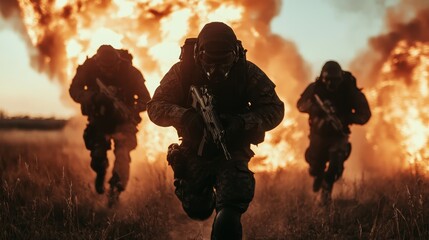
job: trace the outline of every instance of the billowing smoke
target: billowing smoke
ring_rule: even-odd
[[[67,89],[76,68],[86,57],[94,54],[99,45],[107,43],[119,48],[127,48],[134,56],[134,64],[141,69],[147,80],[147,85],[151,92],[155,89],[163,75],[178,58],[180,48],[186,37],[195,37],[206,22],[223,21],[232,26],[248,51],[248,59],[260,66],[277,85],[277,90],[285,102],[286,116],[281,126],[268,134],[266,142],[257,148],[257,156],[254,162],[263,169],[276,168],[291,162],[303,162],[303,153],[307,143],[305,117],[295,109],[296,100],[310,78],[310,70],[293,43],[273,33],[270,26],[272,20],[279,12],[282,1],[181,1],[177,0],[149,1],[110,0],[98,1],[83,0],[63,1],[40,0],[36,1],[6,0],[0,2],[0,15],[15,27],[27,44],[33,67],[63,85],[64,100],[70,102]],[[378,161],[381,166],[386,165],[383,159],[392,159],[393,165],[404,166],[403,162],[421,161],[429,157],[427,152],[429,131],[425,125],[428,121],[423,114],[428,112],[427,56],[429,37],[429,1],[404,0],[393,6],[391,1],[381,0],[369,3],[347,2],[332,0],[342,9],[369,12],[371,16],[387,6],[384,31],[378,36],[369,39],[369,49],[355,58],[350,68],[368,96],[374,115],[367,127],[354,132],[352,137],[363,145],[354,144],[353,157],[362,159],[366,168],[374,167]],[[144,117],[140,136],[142,147],[138,155],[154,160],[158,159],[170,142],[176,140],[175,134],[164,129],[155,131],[149,120]]]
[[[269,1],[243,1],[246,10],[243,15],[241,25],[238,29],[238,33],[242,38],[246,47],[249,48],[248,58],[260,66],[274,80],[277,85],[281,95],[287,99],[289,103],[295,105],[296,97],[296,90],[300,91],[305,84],[307,84],[310,78],[310,70],[307,64],[302,58],[298,52],[294,43],[279,36],[271,32],[270,25],[274,17],[276,17],[280,10],[281,4],[280,0],[271,0]],[[258,36],[252,36],[252,31],[256,32]]]
[[[10,24],[12,28],[17,30],[18,32],[22,33],[23,40],[28,43],[30,43],[30,41],[29,37],[25,34],[24,35],[25,29],[25,27],[23,22],[21,18],[20,17],[21,13],[18,2],[15,0],[5,0],[0,2],[0,15],[3,19],[7,20],[8,24]]]
[[[368,88],[364,90],[369,97],[370,104],[373,110],[373,117],[368,126],[366,136],[369,141],[366,157],[362,159],[368,169],[374,169],[396,170],[404,166],[411,166],[413,170],[422,171],[428,171],[429,147],[428,109],[429,97],[428,93],[429,85],[429,31],[429,2],[425,1],[404,0],[388,9],[385,20],[385,32],[368,40],[369,48],[354,60],[351,67],[353,71],[360,81],[364,82]]]
[[[281,0],[262,1],[181,1],[177,0],[153,1],[107,0],[100,1],[82,0],[63,1],[39,0],[35,1],[7,0],[0,3],[2,17],[10,22],[15,21],[22,27],[16,28],[27,42],[32,65],[37,70],[47,74],[49,78],[60,83],[63,89],[63,97],[66,102],[71,102],[67,90],[76,68],[88,56],[92,56],[100,44],[110,44],[117,48],[127,48],[134,57],[133,62],[143,73],[146,78],[148,87],[151,92],[155,89],[163,75],[178,58],[181,46],[186,37],[195,37],[206,22],[223,21],[232,26],[248,51],[248,59],[259,65],[276,84],[280,96],[285,102],[287,112],[284,123],[268,138],[265,152],[271,152],[277,146],[292,155],[288,159],[295,161],[297,154],[302,155],[290,144],[300,141],[305,124],[299,130],[295,119],[298,113],[295,109],[296,91],[302,91],[309,78],[309,69],[297,50],[293,42],[286,40],[271,32],[270,26],[272,19],[280,12]],[[165,152],[165,146],[175,138],[174,133],[167,133],[163,130],[155,131],[150,122],[144,119],[142,126],[144,148],[151,148],[152,153],[145,152],[155,160],[158,152]],[[284,154],[280,151],[278,158],[269,160],[285,162]]]
[[[33,66],[39,71],[47,73],[50,78],[57,80],[66,85],[70,82],[73,72],[67,72],[68,69],[76,67],[77,63],[71,51],[74,45],[79,44],[77,50],[81,53],[91,54],[94,50],[91,41],[95,34],[100,34],[107,42],[111,41],[112,35],[106,35],[110,31],[117,33],[121,47],[128,48],[139,59],[142,70],[146,72],[155,72],[165,68],[165,63],[159,61],[159,57],[152,53],[151,47],[167,39],[176,41],[180,45],[186,36],[196,36],[203,24],[216,18],[208,15],[220,10],[222,6],[242,8],[242,15],[230,21],[226,18],[226,22],[230,22],[249,49],[249,56],[256,62],[261,61],[267,70],[271,64],[278,65],[295,81],[305,79],[307,70],[293,43],[285,40],[271,33],[270,22],[278,14],[280,7],[280,1],[273,1],[261,3],[257,1],[230,2],[222,3],[215,1],[209,1],[205,3],[194,2],[186,3],[179,1],[166,1],[154,5],[151,1],[136,3],[129,1],[67,1],[63,3],[59,1],[30,1],[8,0],[0,2],[0,8],[3,18],[11,20],[15,17],[19,17],[24,28],[20,29],[23,37],[30,38],[31,42]],[[170,36],[178,24],[164,24],[172,18],[177,19],[182,18],[186,25],[177,36]],[[273,60],[267,61],[264,54],[268,55]],[[106,31],[99,33],[99,28]],[[286,81],[277,79],[281,83]],[[172,57],[177,60],[177,55]]]
[[[141,61],[140,66],[144,71],[149,72],[159,71],[164,63],[151,54],[151,46],[158,42],[162,42],[164,38],[168,38],[171,30],[164,29],[164,22],[182,12],[186,27],[179,36],[174,36],[179,46],[187,36],[196,36],[202,25],[211,20],[206,16],[222,8],[222,5],[242,7],[242,18],[234,19],[231,24],[237,31],[246,46],[254,48],[259,50],[249,49],[249,55],[256,62],[264,63],[266,70],[272,64],[281,66],[294,81],[307,78],[305,64],[295,48],[294,44],[271,33],[270,22],[279,13],[280,1],[273,1],[262,4],[256,2],[244,1],[240,3],[222,3],[215,1],[208,1],[203,12],[199,12],[202,7],[198,2],[167,1],[157,4],[153,4],[149,1],[134,4],[129,1],[68,1],[61,5],[60,1],[31,1],[7,0],[0,3],[2,17],[9,20],[19,17],[23,27],[19,29],[24,37],[29,37],[35,52],[31,55],[33,65],[37,70],[47,73],[49,77],[67,85],[73,72],[66,72],[71,67],[76,67],[77,63],[70,54],[70,42],[80,45],[78,50],[87,54],[91,54],[91,38],[86,35],[88,30],[94,30],[93,35],[97,34],[97,30],[101,28],[109,29],[119,35],[121,46],[127,48]],[[262,61],[258,59],[265,59],[266,55],[271,57],[273,61]],[[106,36],[106,42],[112,40],[107,38],[113,36]],[[189,14],[186,9],[191,9]],[[131,11],[122,13],[119,11]],[[177,55],[172,57],[177,59]],[[283,73],[281,78],[285,78]]]
[[[359,79],[366,81],[371,85],[377,82],[380,74],[380,70],[391,54],[400,41],[406,41],[411,43],[416,41],[425,42],[429,41],[429,33],[427,30],[429,26],[429,2],[425,1],[419,1],[403,0],[397,5],[392,7],[387,11],[385,21],[386,28],[385,32],[378,36],[369,39],[369,49],[356,58],[356,59],[352,64],[352,68],[357,74]],[[409,67],[404,67],[401,74],[410,75],[411,66]]]

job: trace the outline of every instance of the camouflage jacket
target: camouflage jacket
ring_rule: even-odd
[[[245,123],[244,131],[248,133],[263,132],[270,130],[277,126],[282,120],[284,116],[284,105],[275,92],[275,84],[267,77],[265,73],[254,64],[247,60],[245,78],[241,77],[237,77],[237,74],[231,74],[229,78],[222,84],[218,84],[212,92],[216,101],[216,109],[219,114],[237,114],[243,118]],[[182,126],[181,119],[185,111],[192,106],[189,97],[189,87],[191,86],[186,84],[182,76],[181,62],[174,64],[161,81],[160,85],[156,90],[152,99],[148,104],[148,114],[150,119],[157,125],[166,127],[171,126],[175,127],[180,135]],[[197,77],[199,81],[193,83],[193,85],[200,85],[204,84],[202,76]],[[242,139],[244,144],[248,144],[249,139]],[[241,82],[236,79],[245,79],[245,83]]]
[[[105,113],[100,115],[98,111],[98,102],[94,101],[94,97],[100,92],[99,86],[97,85],[96,80],[98,78],[107,86],[111,86],[115,88],[117,98],[129,108],[134,116],[131,116],[140,121],[142,121],[138,113],[146,110],[146,104],[150,99],[150,95],[145,85],[145,79],[139,70],[132,66],[132,64],[127,60],[122,60],[119,64],[119,70],[115,75],[109,78],[103,76],[95,62],[94,58],[88,58],[83,64],[79,66],[70,86],[69,91],[70,95],[74,101],[81,104],[82,115],[83,114],[88,116],[89,121],[93,121],[107,119],[114,122],[123,122],[128,120],[118,115],[112,104],[110,106]],[[109,102],[104,104],[109,107]]]
[[[300,112],[309,114],[310,134],[329,135],[335,134],[335,130],[326,122],[321,126],[317,126],[317,119],[321,119],[325,117],[324,113],[318,105],[314,96],[317,94],[322,101],[329,101],[335,110],[335,114],[342,123],[344,132],[348,134],[350,133],[349,125],[354,124],[364,125],[370,118],[371,112],[366,97],[356,85],[356,80],[350,72],[344,71],[344,79],[336,91],[332,92],[328,91],[323,83],[318,79],[307,87],[301,95],[297,103],[297,107]]]

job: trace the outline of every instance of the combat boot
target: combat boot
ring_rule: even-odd
[[[95,189],[98,194],[103,194],[105,191],[104,183],[106,174],[106,170],[105,169],[103,170],[98,171],[95,180]]]
[[[110,189],[108,197],[108,207],[110,208],[118,204],[119,200],[119,194],[125,190],[125,188],[120,180],[118,175],[117,173],[113,173],[113,174],[110,180],[109,179]]]
[[[107,150],[105,147],[98,144],[95,144],[90,154],[91,156],[91,161],[90,165],[92,169],[96,172],[95,185],[95,189],[98,194],[102,194],[105,192],[104,183],[106,174],[106,170],[108,167]]]
[[[109,189],[108,202],[108,207],[111,208],[119,203],[119,196],[122,191],[121,192],[118,188],[114,187],[111,186],[110,191]]]
[[[320,189],[322,185],[324,178],[323,173],[322,175],[318,175],[314,177],[313,188],[313,192],[318,192]]]
[[[333,183],[329,183],[325,181],[322,182],[321,201],[321,205],[324,206],[328,206],[332,202],[332,198],[331,195],[333,187]]]

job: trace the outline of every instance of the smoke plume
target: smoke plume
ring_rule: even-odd
[[[362,160],[367,169],[375,169],[396,170],[408,166],[425,171],[429,170],[429,153],[426,149],[429,145],[429,129],[426,124],[429,120],[427,116],[429,99],[428,95],[429,81],[428,77],[429,41],[429,1],[404,0],[386,11],[384,32],[368,40],[368,50],[360,54],[352,63],[351,68],[359,80],[365,83],[368,88],[363,90],[368,94],[373,116],[367,127],[366,137],[369,141],[366,146],[366,155]]]
[[[32,66],[36,70],[46,74],[51,79],[61,84],[63,91],[63,97],[66,102],[71,102],[67,91],[77,66],[83,62],[87,56],[92,56],[100,44],[111,44],[115,47],[128,49],[134,56],[134,65],[141,70],[147,80],[146,84],[151,92],[155,89],[163,75],[178,58],[181,46],[187,37],[195,37],[206,22],[224,21],[232,27],[248,52],[248,59],[258,65],[277,85],[277,90],[288,110],[285,120],[288,130],[297,128],[297,124],[290,124],[298,113],[295,109],[296,92],[302,90],[310,77],[307,64],[300,55],[294,43],[271,32],[270,24],[272,20],[280,12],[281,0],[261,1],[181,1],[166,0],[161,2],[145,1],[108,0],[98,1],[83,0],[61,1],[38,0],[36,1],[8,0],[0,3],[1,16],[10,22],[15,20],[21,27],[16,29],[27,43]],[[149,122],[143,121],[142,132],[149,135],[157,135],[153,139],[160,141],[172,138],[173,134],[166,134],[163,130],[155,131]],[[280,143],[293,150],[287,140],[273,137],[272,147]],[[277,135],[283,135],[284,130],[279,129]],[[160,145],[149,141],[144,142],[150,145]]]
[[[382,65],[386,62],[392,51],[400,41],[414,42],[418,41],[425,42],[429,41],[429,33],[427,30],[429,26],[429,2],[423,1],[418,1],[404,0],[397,5],[392,7],[387,11],[385,19],[385,32],[378,36],[373,37],[368,40],[369,49],[356,58],[351,67],[362,81],[366,81],[371,85],[377,82]],[[405,72],[402,73],[409,76],[411,67],[407,71],[404,67]]]

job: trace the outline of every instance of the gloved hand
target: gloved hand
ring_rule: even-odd
[[[204,122],[201,116],[192,108],[190,108],[184,113],[181,119],[181,123],[183,132],[183,137],[186,138],[199,141],[203,136],[204,130]]]
[[[113,110],[113,102],[104,94],[97,92],[98,93],[94,93],[91,98],[91,104],[92,112],[99,116],[111,115]]]
[[[245,122],[243,118],[238,115],[221,115],[220,117],[225,131],[225,135],[226,141],[231,143],[238,139],[243,133],[245,125]]]
[[[335,113],[336,111],[336,110],[333,104],[330,100],[325,100],[323,103],[326,108],[332,113]]]

